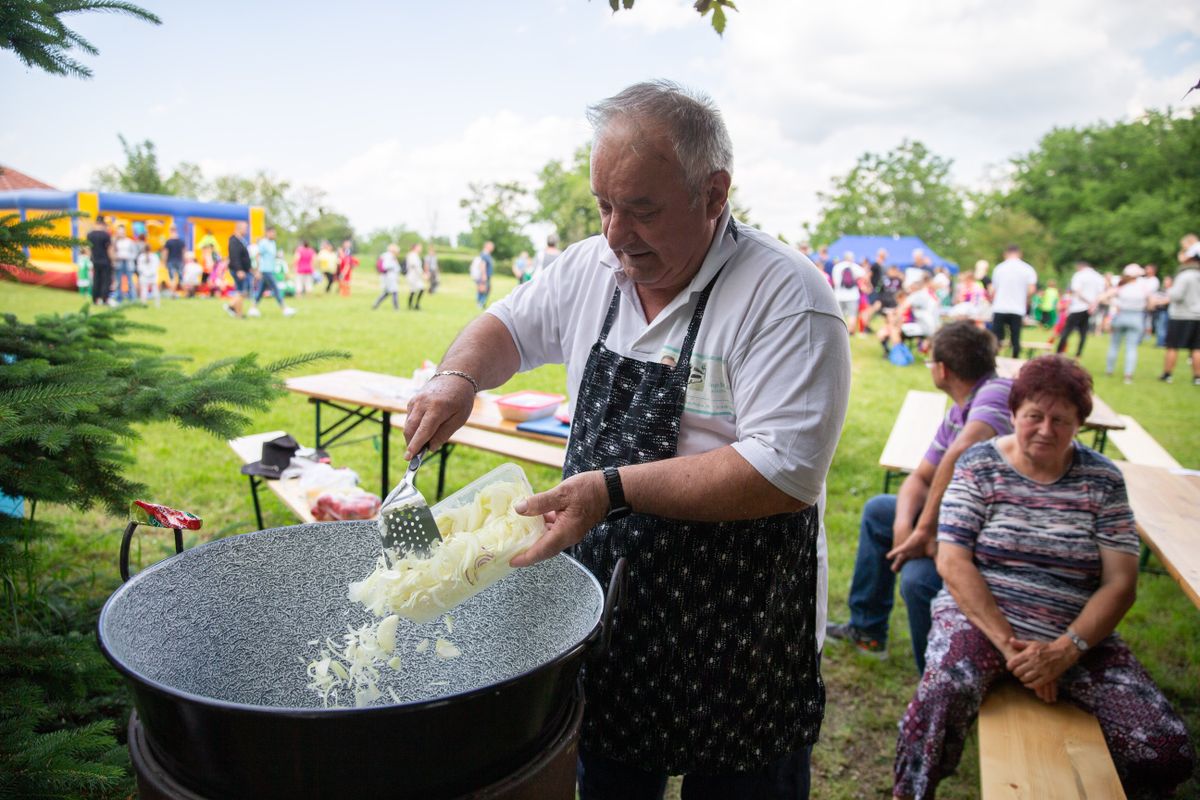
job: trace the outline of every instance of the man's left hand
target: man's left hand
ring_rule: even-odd
[[[544,515],[547,525],[545,533],[527,550],[512,559],[509,564],[514,567],[526,567],[548,559],[582,540],[589,530],[604,519],[609,507],[609,498],[602,472],[590,471],[574,475],[548,491],[528,497],[514,505],[514,510],[525,516]]]
[[[904,563],[910,560],[935,556],[937,546],[935,531],[918,524],[904,541],[888,552],[886,556],[891,562],[891,570],[898,573]]]
[[[1066,636],[1052,642],[1025,641],[1014,638],[1010,641],[1018,653],[1006,661],[1006,668],[1027,687],[1036,691],[1045,687],[1056,683],[1058,678],[1079,660],[1080,651]]]

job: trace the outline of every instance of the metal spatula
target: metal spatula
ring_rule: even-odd
[[[381,506],[378,523],[384,555],[390,559],[389,551],[402,555],[412,554],[421,558],[428,555],[434,542],[441,540],[440,534],[427,502],[414,483],[414,475],[429,450],[425,449],[413,458],[402,480],[390,493]]]

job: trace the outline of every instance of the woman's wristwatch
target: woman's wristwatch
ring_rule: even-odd
[[[1084,639],[1072,629],[1068,628],[1065,633],[1067,637],[1081,653],[1086,653],[1089,648],[1088,642]]]

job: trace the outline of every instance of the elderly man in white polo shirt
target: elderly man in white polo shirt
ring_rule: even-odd
[[[800,254],[729,216],[732,150],[722,117],[711,101],[663,81],[635,85],[588,109],[594,132],[591,177],[604,233],[568,248],[538,280],[523,285],[464,329],[411,407],[406,427],[409,457],[425,446],[438,447],[469,417],[475,390],[501,385],[517,371],[565,361],[574,414],[563,483],[518,505],[519,513],[547,515],[548,532],[512,564],[526,566],[568,549],[605,583],[621,556],[629,563],[629,591],[607,654],[584,668],[586,707],[579,766],[581,798],[659,797],[670,774],[684,774],[684,794],[794,798],[808,796],[808,753],[822,721],[824,702],[818,655],[825,601],[818,555],[820,497],[847,409],[851,366],[846,330],[829,285]]]

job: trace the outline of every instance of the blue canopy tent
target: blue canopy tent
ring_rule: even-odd
[[[894,264],[902,270],[914,266],[912,254],[915,249],[922,249],[933,267],[946,267],[951,274],[958,274],[959,266],[942,258],[918,237],[912,236],[842,236],[828,246],[829,256],[836,261],[841,259],[844,253],[853,252],[855,261],[860,261],[865,257],[873,261],[878,250],[882,249],[888,252],[887,264]]]

